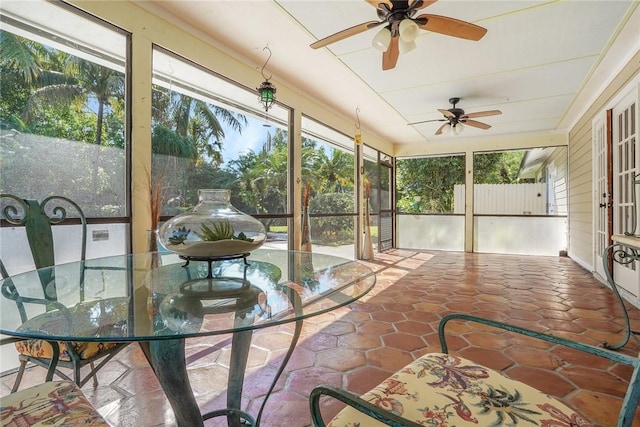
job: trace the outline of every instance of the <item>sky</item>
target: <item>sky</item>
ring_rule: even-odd
[[[229,127],[226,123],[221,123],[225,134],[225,138],[222,147],[222,152],[225,163],[229,160],[235,159],[242,154],[246,154],[251,150],[257,153],[262,147],[267,138],[268,132],[275,133],[275,126],[264,127],[265,121],[255,119],[246,115],[248,123],[243,129],[241,134]]]

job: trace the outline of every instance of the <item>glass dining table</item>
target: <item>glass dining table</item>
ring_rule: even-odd
[[[259,425],[265,405],[297,344],[304,319],[331,311],[354,302],[372,289],[376,281],[375,273],[361,262],[324,254],[281,250],[258,249],[245,258],[185,260],[172,253],[144,253],[87,260],[19,274],[0,282],[2,289],[0,300],[0,333],[13,337],[54,341],[107,342],[139,342],[171,405],[179,426],[204,426],[204,420],[225,415],[230,426]],[[185,360],[185,339],[222,334],[231,334],[231,353],[227,391],[227,407],[201,414],[190,385]],[[255,417],[241,409],[242,388],[253,331],[287,323],[295,323],[292,340]],[[26,321],[21,320],[19,309],[26,315]]]

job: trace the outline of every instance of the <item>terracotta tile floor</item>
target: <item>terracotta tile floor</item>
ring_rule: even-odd
[[[362,300],[338,311],[308,320],[295,352],[267,405],[261,424],[268,427],[301,427],[310,425],[307,399],[310,389],[317,384],[326,383],[364,392],[413,359],[426,352],[439,350],[436,329],[442,315],[452,312],[467,312],[594,344],[607,340],[616,343],[622,332],[621,313],[612,292],[569,258],[516,256],[435,252],[423,253],[399,250],[377,255],[375,261],[367,263],[377,272],[377,287]],[[536,342],[458,323],[451,325],[451,351],[505,372],[559,398],[580,411],[598,425],[613,426],[630,373],[629,369]],[[99,387],[88,384],[82,389],[113,426],[169,426],[174,424],[171,409],[137,344],[133,344],[99,373]],[[198,401],[204,412],[224,405],[229,350],[227,336],[214,339],[188,340],[189,375]],[[255,415],[292,334],[291,325],[255,333],[244,390],[245,409]],[[25,377],[21,388],[44,380],[44,369],[32,368]],[[640,309],[629,306],[633,329],[640,329]],[[622,351],[638,355],[640,344],[633,338]],[[7,394],[15,376],[1,378],[1,395]],[[328,404],[325,415],[330,416],[338,411],[339,404]],[[223,418],[208,420],[206,426],[226,425]],[[635,426],[640,426],[640,413],[636,413]]]

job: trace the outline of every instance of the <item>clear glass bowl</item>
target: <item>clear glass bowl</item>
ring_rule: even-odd
[[[199,201],[192,211],[186,212],[173,217],[162,225],[159,230],[159,237],[162,244],[168,249],[175,252],[184,257],[199,258],[220,258],[245,255],[262,246],[266,239],[266,231],[261,222],[249,215],[239,211],[230,202],[230,190],[220,189],[199,189]]]

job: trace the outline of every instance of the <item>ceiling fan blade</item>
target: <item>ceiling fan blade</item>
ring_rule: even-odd
[[[310,45],[311,48],[316,49],[323,47],[327,45],[341,40],[360,33],[376,27],[384,23],[385,22],[374,21],[370,21],[346,29],[331,35],[315,42]]]
[[[466,114],[462,117],[467,118],[471,118],[482,117],[498,115],[502,114],[500,110],[489,110],[485,111],[477,112]]]
[[[388,49],[383,53],[382,64],[382,70],[388,70],[393,68],[396,66],[399,55],[399,47],[398,43],[400,37],[396,36],[391,39]]]
[[[413,10],[419,10],[427,7],[436,2],[438,0],[413,0],[415,1],[411,2],[409,7]],[[419,2],[421,2],[421,4],[417,5],[415,4]]]
[[[415,122],[407,123],[407,125],[413,125],[425,123],[432,122],[443,121],[447,121],[448,123],[448,120],[444,119],[434,119],[432,120],[427,120]]]
[[[486,130],[487,129],[491,128],[491,126],[485,123],[473,120],[469,120],[467,119],[462,121],[464,124],[469,126],[478,128]]]
[[[439,135],[443,133],[444,128],[450,124],[448,123],[446,123],[444,124],[438,128],[438,129],[435,133],[435,135]]]
[[[453,18],[438,15],[426,14],[422,14],[415,19],[427,19],[426,23],[419,26],[423,29],[430,31],[455,37],[478,41],[486,34],[487,30],[484,28],[471,23]]]
[[[366,0],[366,2],[373,6],[377,8],[379,8],[379,4],[383,3],[387,5],[389,5],[388,6],[390,10],[393,6],[393,4],[391,0]]]
[[[455,114],[454,114],[448,110],[443,109],[439,109],[437,110],[445,116],[448,117],[455,118]]]

